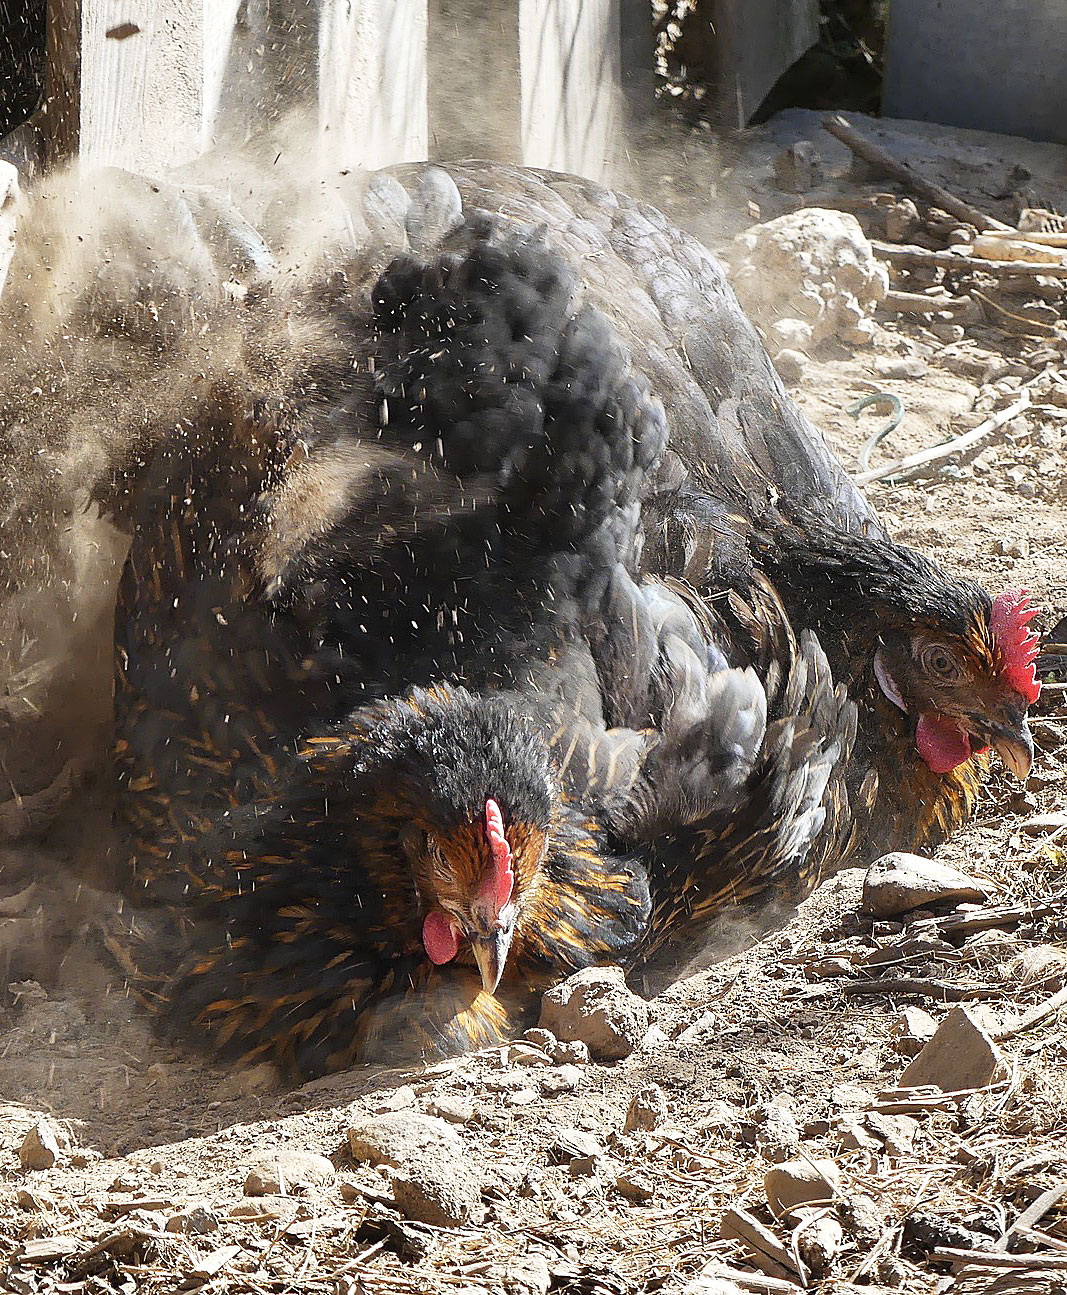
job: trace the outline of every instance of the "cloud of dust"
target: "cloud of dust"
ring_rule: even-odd
[[[384,264],[403,241],[403,212],[390,185],[368,196],[366,174],[322,166],[305,118],[293,113],[284,122],[290,166],[265,168],[255,149],[206,160],[204,177],[186,171],[172,182],[152,181],[115,169],[54,174],[21,196],[16,248],[0,303],[0,802],[42,788],[70,759],[94,761],[106,747],[110,712],[112,608],[126,545],[122,529],[137,466],[154,442],[225,389],[247,404],[279,396],[309,348],[319,343],[284,306],[298,292],[327,282],[334,271],[358,272],[360,250],[367,250],[367,274]],[[210,183],[224,165],[229,181],[224,188]],[[244,211],[239,212],[228,194],[240,194]]]

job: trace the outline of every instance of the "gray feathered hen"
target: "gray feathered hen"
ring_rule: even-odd
[[[579,279],[584,299],[604,313],[635,356],[666,410],[670,444],[643,500],[643,572],[683,579],[720,608],[720,597],[748,606],[736,643],[749,639],[753,661],[777,650],[758,616],[761,581],[771,584],[796,631],[813,630],[824,647],[834,679],[846,686],[859,709],[858,740],[845,770],[847,791],[833,839],[820,848],[829,860],[932,845],[969,816],[993,746],[1016,776],[1025,777],[1034,755],[1025,713],[1038,691],[1025,590],[990,596],[973,581],[953,577],[922,556],[893,541],[815,429],[790,399],[714,257],[652,207],[582,179],[493,163],[448,164],[466,219],[483,209],[502,222],[538,228]],[[427,168],[405,167],[394,172],[415,191]]]

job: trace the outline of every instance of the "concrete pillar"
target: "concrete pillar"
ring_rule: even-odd
[[[430,155],[443,160],[475,156],[573,172],[597,179],[604,176],[624,143],[626,131],[623,46],[632,53],[651,46],[651,9],[640,0],[649,33],[645,40],[635,0],[430,0],[429,39]],[[647,77],[632,80],[635,96],[645,90],[651,103],[651,63]]]
[[[425,159],[430,145],[427,127],[427,0],[322,0],[319,33],[319,123],[324,151],[333,163],[374,168],[391,163]]]
[[[79,93],[79,152],[84,165],[120,167],[156,175],[193,159],[211,147],[222,82],[226,66],[239,0],[82,0]]]

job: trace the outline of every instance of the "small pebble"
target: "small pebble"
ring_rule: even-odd
[[[56,1165],[62,1155],[57,1129],[49,1120],[41,1118],[28,1130],[19,1147],[19,1159],[23,1168],[29,1170],[46,1170]]]

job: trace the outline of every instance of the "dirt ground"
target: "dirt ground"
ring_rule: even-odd
[[[651,998],[654,1026],[625,1061],[564,1066],[501,1048],[418,1069],[361,1068],[287,1092],[270,1068],[237,1073],[161,1042],[89,945],[75,938],[48,991],[33,979],[11,982],[0,1015],[0,1288],[23,1292],[467,1292],[655,1292],[702,1291],[876,1290],[1051,1293],[1067,1287],[1067,1049],[1056,1005],[1031,1025],[1021,1014],[1056,995],[1067,977],[1067,827],[1039,817],[1064,811],[1067,732],[1062,690],[1051,688],[1037,708],[1038,761],[1026,789],[996,775],[972,824],[938,854],[985,884],[988,900],[876,922],[861,910],[862,872],[842,872],[743,951],[723,959],[726,932],[713,932],[686,968],[673,967],[633,987]],[[896,536],[992,588],[1026,585],[1043,608],[1043,630],[1067,614],[1067,407],[1041,399],[976,458],[914,484],[872,484],[870,496]],[[846,407],[873,389],[899,395],[906,418],[872,463],[938,442],[1012,399],[1023,382],[1067,369],[1063,344],[981,325],[950,345],[913,320],[885,315],[869,348],[830,347],[810,357],[793,394],[849,466],[883,414],[849,415]],[[394,1209],[390,1175],[354,1162],[346,1131],[372,1114],[441,1111],[459,1137],[453,1172],[479,1183],[484,1217],[455,1228],[408,1220]],[[1001,1063],[991,1084],[954,1093],[893,1094],[911,1046],[899,1038],[903,1010],[920,1006],[939,1022],[960,1003],[971,1007],[997,1042]],[[767,1204],[763,1175],[780,1160],[833,1160],[832,1197],[802,1232],[796,1218],[775,1219]],[[285,1147],[329,1157],[304,1183],[298,1166],[273,1194],[245,1195],[249,1168]],[[23,1169],[18,1151],[40,1117],[51,1119],[62,1144],[54,1168]],[[785,1253],[761,1269],[750,1247],[730,1235],[729,1210],[756,1217]],[[656,1083],[667,1103],[654,1128],[622,1131],[633,1095]],[[0,938],[28,913],[52,921],[47,892],[0,899]],[[715,1286],[718,1262],[733,1270],[740,1287]],[[33,852],[20,852],[17,874],[34,872]]]

